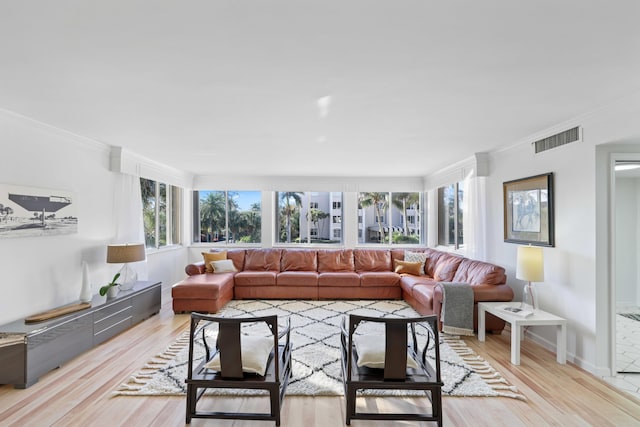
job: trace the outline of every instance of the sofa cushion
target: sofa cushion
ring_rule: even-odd
[[[355,272],[344,272],[325,272],[319,273],[318,278],[318,286],[323,287],[360,287],[360,275]]]
[[[373,271],[369,272],[359,272],[360,278],[360,283],[362,287],[395,286],[399,286],[400,275],[394,272],[390,271]]]
[[[232,260],[237,271],[241,271],[244,269],[245,251],[244,249],[235,249],[233,250],[228,250],[227,253],[227,259],[228,259]]]
[[[456,271],[453,281],[468,283],[472,285],[483,284],[497,285],[506,283],[505,269],[499,266],[485,262],[468,259],[463,259]]]
[[[355,249],[354,254],[355,270],[358,272],[378,272],[385,271],[392,272],[391,254],[389,250],[379,249]]]
[[[433,308],[434,290],[435,285],[431,284],[419,283],[421,284],[416,284],[413,288],[413,293],[412,295],[419,303],[432,312],[433,312]]]
[[[233,287],[234,280],[233,273],[212,274],[207,273],[198,275],[190,276],[172,286],[171,294],[173,299],[218,299],[223,292],[229,287]]]
[[[247,249],[245,256],[244,271],[280,271],[281,249]]]
[[[215,252],[203,252],[201,253],[203,257],[205,269],[205,273],[213,273],[213,269],[211,265],[211,261],[226,260],[227,258],[227,251],[217,251]]]
[[[286,249],[282,251],[280,272],[291,271],[308,271],[317,272],[317,252],[314,250],[288,250]]]
[[[235,274],[234,278],[235,282],[235,286],[276,286],[276,278],[278,273],[274,271],[242,271]]]
[[[309,286],[316,287],[318,284],[318,273],[314,271],[287,271],[278,273],[276,280],[276,286]]]
[[[463,259],[462,257],[450,254],[446,254],[440,258],[434,272],[434,279],[438,281],[453,281],[456,271]]]
[[[413,295],[413,289],[416,285],[421,284],[429,284],[433,286],[437,283],[435,280],[426,276],[401,275],[400,281],[400,285],[404,292],[408,293],[409,295]]]
[[[318,272],[355,272],[353,249],[343,249],[341,250],[318,250],[317,252]]]

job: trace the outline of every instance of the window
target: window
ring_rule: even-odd
[[[181,221],[180,210],[182,194],[182,190],[178,187],[143,178],[140,178],[143,212],[143,217],[145,240],[145,244],[147,248],[158,248],[170,245],[181,243],[180,228]]]
[[[464,246],[463,233],[463,201],[464,195],[462,182],[438,188],[438,244],[442,246],[449,246],[458,249]]]
[[[261,223],[262,219],[261,208],[261,193],[257,191],[225,191],[202,190],[193,192],[194,216],[194,242],[208,242],[224,244],[241,243],[261,243]]]
[[[337,201],[334,201],[333,204],[332,209],[337,210],[337,209],[341,209],[341,202]]]
[[[341,216],[337,215],[334,215],[332,221],[334,224],[338,224],[341,223]]]
[[[336,192],[276,192],[277,208],[275,217],[277,234],[275,238],[276,243],[291,244],[321,244],[342,243],[341,232],[336,241],[335,229],[341,229],[340,221],[337,225],[333,221],[337,218],[341,218],[342,210],[331,211],[331,207],[337,203],[341,207],[342,193]],[[315,234],[311,232],[315,229]]]
[[[408,192],[404,193],[396,192],[364,192],[358,194],[358,223],[363,225],[359,225],[358,236],[358,243],[405,244],[419,244],[421,240],[421,219],[420,202],[421,198],[419,192]]]
[[[341,237],[341,229],[338,228],[333,230],[333,237],[336,239],[340,239]]]

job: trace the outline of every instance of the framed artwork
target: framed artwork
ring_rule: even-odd
[[[0,238],[56,235],[77,233],[78,223],[77,207],[74,194],[61,190],[57,190],[0,184]]]
[[[503,183],[504,224],[504,241],[509,242],[554,247],[554,217],[553,194],[553,172],[520,179]]]

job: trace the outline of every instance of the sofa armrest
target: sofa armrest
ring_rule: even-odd
[[[510,286],[506,284],[498,285],[480,284],[478,285],[473,285],[472,289],[474,293],[474,303],[481,302],[491,302],[493,301],[504,302],[513,301],[514,293]],[[440,312],[439,308],[441,307],[443,300],[442,288],[439,286],[434,286],[433,296],[434,312]],[[436,307],[439,309],[436,311]]]
[[[474,293],[474,302],[493,302],[491,301],[505,302],[512,301],[514,297],[513,289],[508,284],[495,285],[482,284],[478,285],[472,286]]]
[[[197,262],[190,264],[188,264],[185,268],[185,273],[189,276],[191,276],[199,274],[204,274],[205,272],[205,268],[204,261],[199,261],[201,262]]]

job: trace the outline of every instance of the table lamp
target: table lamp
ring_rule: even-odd
[[[542,282],[544,279],[544,270],[543,251],[541,247],[527,246],[521,246],[517,248],[517,256],[516,279],[528,281],[524,288],[521,308],[533,308],[534,311],[538,309],[538,302],[534,295],[534,287],[532,282]]]
[[[131,243],[129,244],[112,244],[107,246],[107,263],[120,263],[124,264],[120,270],[119,284],[121,290],[127,290],[132,289],[137,279],[137,274],[127,263],[142,261],[146,259],[145,245],[142,243]]]

